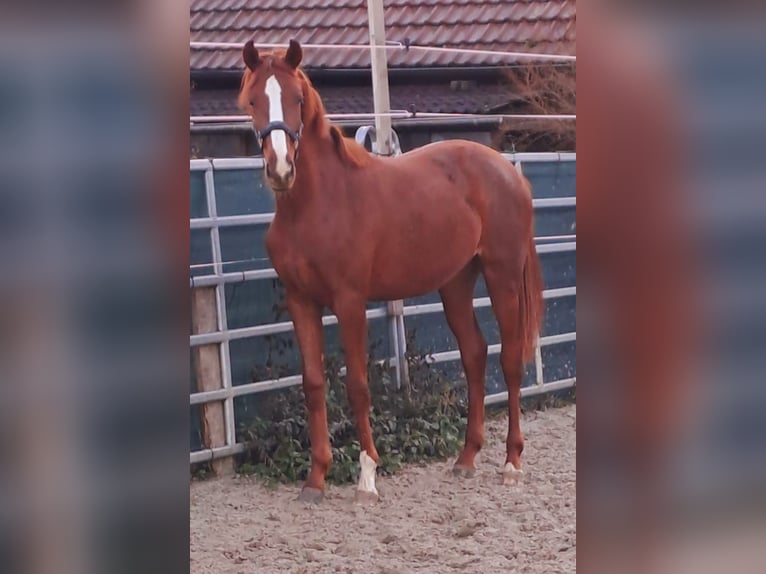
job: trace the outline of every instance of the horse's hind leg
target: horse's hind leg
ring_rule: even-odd
[[[523,350],[524,342],[523,338],[520,303],[520,295],[522,287],[522,277],[521,266],[514,265],[509,260],[489,262],[483,260],[483,270],[495,315],[498,322],[501,340],[501,351],[500,360],[508,393],[508,411],[509,423],[506,445],[507,454],[504,471],[504,482],[513,483],[521,474],[521,456],[524,446],[524,441],[520,426],[520,390],[524,371]]]
[[[475,458],[483,444],[485,376],[487,353],[487,346],[480,329],[473,310],[473,291],[479,271],[479,262],[475,257],[457,276],[439,290],[444,306],[447,321],[457,340],[467,381],[468,391],[468,421],[464,448],[457,459],[454,469],[455,473],[470,476],[475,471]]]

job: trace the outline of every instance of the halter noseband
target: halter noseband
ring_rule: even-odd
[[[261,131],[255,130],[259,145],[275,130],[282,130],[290,137],[294,144],[297,151],[302,132],[303,126],[302,122],[298,132],[294,130],[283,121],[272,121]]]

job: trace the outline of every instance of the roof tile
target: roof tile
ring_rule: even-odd
[[[527,51],[566,54],[575,54],[575,0],[384,0],[387,39],[421,45],[505,51]],[[366,0],[191,0],[191,40],[243,43],[249,39],[265,43],[286,43],[292,37],[304,43],[366,44],[368,40]],[[512,62],[500,56],[412,51],[389,52],[390,67],[477,65],[499,65]],[[308,68],[367,68],[370,64],[368,51],[306,50],[303,64]],[[190,63],[193,70],[242,69],[239,50],[207,50],[193,49]]]

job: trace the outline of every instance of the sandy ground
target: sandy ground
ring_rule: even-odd
[[[576,566],[576,422],[574,405],[525,415],[521,425],[526,437],[523,484],[503,487],[499,473],[504,457],[506,420],[488,422],[485,447],[479,458],[477,475],[471,479],[453,477],[449,471],[451,462],[407,467],[394,477],[377,479],[382,500],[372,508],[353,505],[354,486],[329,487],[324,501],[318,507],[296,502],[299,485],[268,490],[253,479],[241,477],[191,483],[190,494],[191,573],[353,573],[388,574],[418,572],[440,573],[453,572],[575,573]]]

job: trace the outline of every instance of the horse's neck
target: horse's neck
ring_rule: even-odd
[[[336,152],[334,142],[329,132],[320,134],[304,131],[300,145],[298,158],[296,164],[296,181],[289,192],[277,198],[277,215],[286,218],[295,218],[303,215],[316,206],[318,202],[327,201],[333,202],[332,192],[342,186],[346,170]]]

